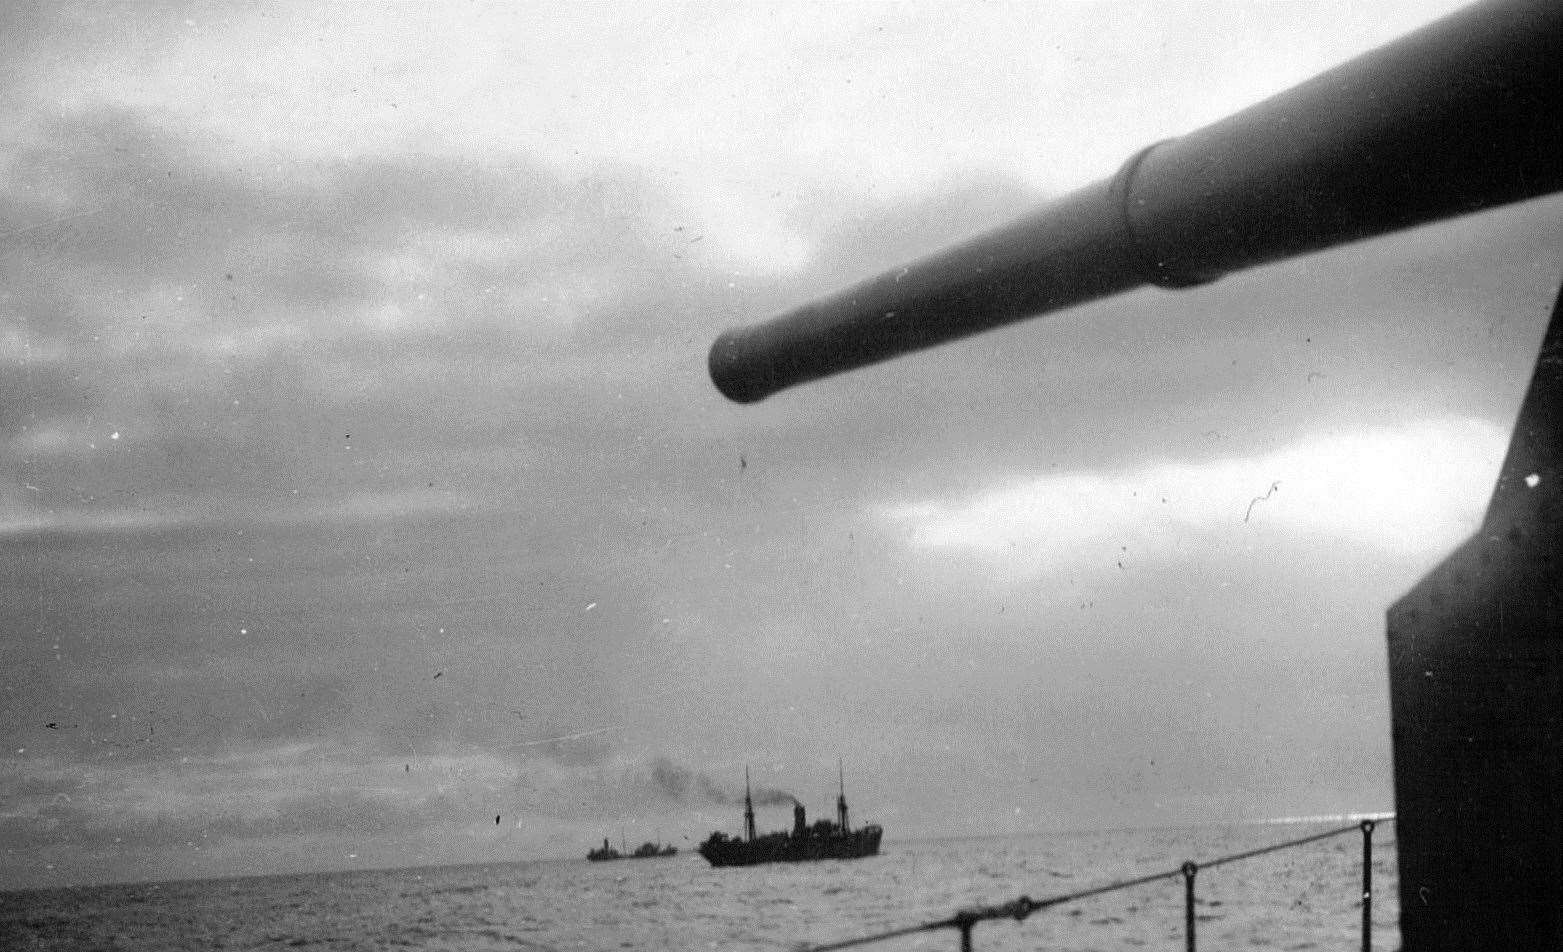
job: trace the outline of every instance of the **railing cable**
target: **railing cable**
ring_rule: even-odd
[[[1116,881],[1077,891],[1038,899],[1023,895],[1007,903],[966,908],[949,917],[860,937],[800,947],[800,952],[824,952],[857,947],[908,935],[952,929],[959,931],[962,952],[972,952],[972,929],[980,922],[1002,919],[1021,921],[1038,911],[1096,896],[1179,877],[1184,880],[1186,945],[1188,952],[1195,952],[1194,882],[1199,870],[1221,866],[1357,831],[1362,832],[1364,847],[1363,872],[1363,951],[1371,951],[1371,836],[1376,822],[1391,822],[1395,815],[1389,814],[1362,820],[1358,823],[1197,863],[1189,860],[1174,869]]]

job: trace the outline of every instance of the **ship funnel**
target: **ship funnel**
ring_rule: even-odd
[[[806,812],[804,806],[799,802],[795,801],[793,810],[794,814],[794,828],[793,832],[794,836],[802,836],[806,835],[807,829]]]

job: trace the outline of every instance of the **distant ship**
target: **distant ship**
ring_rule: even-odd
[[[612,848],[606,837],[601,847],[590,850],[586,856],[589,861],[597,862],[622,859],[637,859],[675,856],[679,850],[671,844],[661,844],[647,841],[632,852],[627,852]]]
[[[698,847],[700,854],[716,867],[752,865],[761,863],[851,859],[877,855],[882,832],[881,826],[871,824],[854,831],[849,826],[843,774],[837,804],[837,820],[818,820],[811,826],[807,823],[805,808],[794,799],[794,825],[790,833],[780,831],[756,836],[754,811],[746,769],[745,820],[745,837],[741,839],[717,831]]]

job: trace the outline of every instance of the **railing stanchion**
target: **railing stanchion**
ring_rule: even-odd
[[[972,932],[975,924],[975,921],[965,921],[960,925],[961,947],[961,952],[973,952]]]
[[[1360,825],[1363,837],[1362,900],[1362,939],[1361,944],[1362,952],[1371,952],[1372,940],[1372,835],[1375,825],[1373,819],[1364,819]]]
[[[1185,918],[1186,946],[1187,952],[1196,952],[1195,919],[1195,880],[1198,870],[1198,864],[1191,861],[1186,861],[1181,865],[1181,870],[1185,883]]]

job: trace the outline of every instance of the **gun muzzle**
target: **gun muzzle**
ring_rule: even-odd
[[[1474,5],[1201,130],[1143,149],[1113,177],[1074,192],[1001,228],[769,320],[722,333],[710,348],[709,370],[716,387],[734,402],[755,402],[787,387],[1148,284],[1172,288],[1201,284],[1241,269],[1563,189],[1563,5],[1557,0],[1498,0]]]

